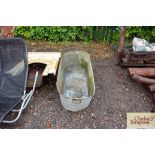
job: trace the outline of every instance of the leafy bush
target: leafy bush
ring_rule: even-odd
[[[15,30],[15,35],[18,36],[22,37],[29,40],[33,40],[52,41],[56,42],[61,41],[83,41],[87,42],[92,41],[108,41],[108,43],[111,39],[113,42],[118,42],[120,35],[120,27],[100,26],[17,26]],[[126,34],[126,39],[127,41],[131,41],[134,37],[140,37],[145,39],[151,42],[155,41],[155,27],[148,27],[139,26],[137,27],[127,27]]]
[[[30,26],[22,27],[24,26],[18,26],[20,27],[16,27],[15,34],[17,36],[23,37],[30,40],[39,40],[56,41],[54,42],[61,41],[76,41],[74,40],[81,41],[89,41],[93,40],[93,33],[94,27],[82,27],[70,26],[72,27],[66,26],[67,27],[63,26],[38,26],[40,27],[35,26],[31,27],[33,26],[28,27]]]
[[[151,42],[154,42],[155,40],[155,27],[149,26],[144,26],[146,27],[142,26],[136,26],[138,27],[134,26],[130,26],[126,27],[126,40],[129,41],[130,41],[134,38],[132,37],[137,37],[145,39]],[[118,26],[116,29],[115,27],[115,32],[113,37],[113,41],[115,41],[115,42],[119,40],[120,34],[120,29]]]

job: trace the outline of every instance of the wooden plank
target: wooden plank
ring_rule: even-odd
[[[135,74],[138,75],[146,77],[155,77],[155,68],[130,68],[128,69],[131,76]]]
[[[121,67],[155,67],[155,64],[141,64],[129,63],[125,63],[127,64],[123,63],[122,62]]]
[[[123,49],[124,56],[121,59],[121,63],[119,64],[123,67],[132,67],[136,66],[135,67],[139,66],[140,67],[144,66],[149,67],[154,67],[155,65],[155,51],[148,52],[144,51],[135,52],[127,49]]]
[[[155,79],[148,78],[137,75],[133,75],[132,77],[131,75],[131,79],[132,79],[136,82],[146,85],[148,85],[155,84]]]
[[[135,51],[131,51],[131,52],[127,54],[131,55],[142,56],[148,56],[155,55],[155,51],[137,51],[139,52]]]

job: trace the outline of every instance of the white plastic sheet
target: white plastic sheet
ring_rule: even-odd
[[[133,50],[136,51],[155,51],[155,44],[153,44],[155,43],[151,44],[147,41],[144,39],[134,37],[133,42],[132,40],[133,46]]]

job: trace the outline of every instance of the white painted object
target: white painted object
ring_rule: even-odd
[[[155,43],[151,44],[144,39],[134,37],[133,42],[132,40],[133,46],[133,51],[149,51],[147,52],[151,51],[155,51],[155,44],[153,44]]]
[[[46,67],[43,73],[43,76],[47,76],[49,74],[53,74],[55,75],[56,73],[59,61],[59,60],[61,57],[61,53],[59,52],[29,52],[28,55],[28,64],[37,63],[41,63],[46,65]]]

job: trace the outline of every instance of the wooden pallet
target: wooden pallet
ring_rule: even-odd
[[[124,50],[127,52],[122,53],[126,56],[122,57],[122,59],[120,65],[123,67],[155,67],[155,51],[151,52],[142,51],[136,52]]]
[[[149,51],[140,51],[136,52],[131,49],[133,48],[128,49],[124,47],[125,38],[126,28],[127,27],[123,27],[120,34],[119,47],[118,46],[117,56],[118,64],[123,67],[155,67],[155,51],[147,52]]]

